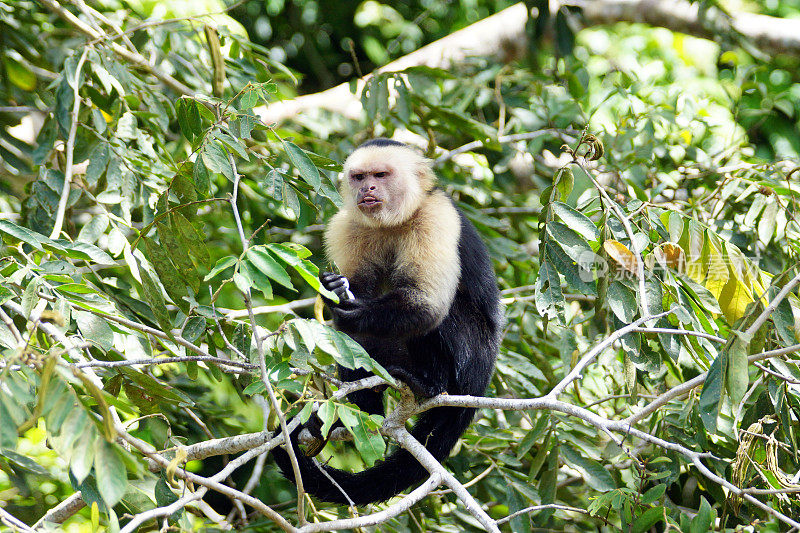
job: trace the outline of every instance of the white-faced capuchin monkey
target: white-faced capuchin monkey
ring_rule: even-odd
[[[492,375],[499,344],[502,320],[496,279],[487,250],[472,223],[455,206],[442,190],[436,188],[430,161],[403,143],[378,137],[359,146],[345,161],[341,188],[345,206],[330,220],[325,233],[326,252],[342,274],[323,273],[320,277],[324,286],[338,295],[339,304],[326,299],[336,328],[356,339],[372,357],[419,396],[428,398],[441,393],[483,396]],[[348,504],[344,491],[355,505],[384,501],[428,477],[428,473],[407,451],[400,449],[368,469],[354,474],[315,463],[297,448],[298,429],[292,437],[305,490],[323,501]],[[440,407],[422,413],[411,432],[437,460],[444,460],[473,419],[474,408]],[[384,414],[382,391],[364,390],[349,394],[348,399],[370,414]],[[295,479],[285,450],[273,449],[273,454],[286,478]],[[368,376],[367,371],[339,368],[340,378],[348,382]]]

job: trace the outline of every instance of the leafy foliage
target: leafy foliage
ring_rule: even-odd
[[[798,305],[796,288],[778,297],[798,272],[798,123],[796,58],[764,59],[664,30],[627,26],[573,32],[570,12],[531,21],[556,30],[555,48],[536,40],[525,59],[472,58],[448,71],[421,66],[372,76],[362,92],[363,120],[317,110],[280,125],[262,122],[261,108],[292,92],[293,75],[269,50],[249,40],[231,19],[150,23],[136,17],[154,6],[95,2],[82,13],[78,2],[64,7],[108,31],[108,39],[87,41],[70,20],[23,0],[0,6],[4,37],[15,46],[3,49],[0,126],[0,493],[9,494],[2,509],[30,525],[77,490],[86,506],[65,523],[116,530],[153,508],[170,506],[186,496],[185,470],[208,478],[220,473],[219,454],[235,455],[261,444],[252,434],[281,425],[269,402],[272,391],[284,416],[307,420],[315,408],[327,437],[339,419],[355,444],[332,442],[324,452],[335,466],[374,465],[394,444],[380,436],[381,418],[365,415],[340,397],[341,383],[331,378],[333,363],[390,378],[353,340],[312,318],[320,268],[327,270],[318,226],[342,203],[334,182],[345,154],[369,136],[403,134],[429,152],[444,187],[480,230],[491,251],[506,306],[507,327],[489,397],[534,398],[546,395],[597,345],[604,349],[557,398],[606,421],[624,420],[671,447],[622,433],[602,432],[581,412],[484,409],[446,465],[503,528],[513,531],[678,528],[683,531],[780,530],[778,514],[797,517]],[[429,23],[411,20],[409,8],[364,2],[356,19],[359,45],[375,64],[421,43]],[[437,493],[380,526],[388,530],[474,530],[481,526],[454,495]],[[296,492],[268,462],[251,494],[291,518]],[[212,525],[215,516],[187,501],[168,520],[183,531]],[[303,24],[274,16],[277,3],[245,4],[232,13],[266,10],[282,42]],[[255,438],[250,446],[191,456],[214,438]],[[459,3],[429,10],[453,15],[438,29],[445,35],[469,19]],[[773,491],[754,495],[774,512],[736,496],[718,481]],[[326,47],[326,70],[350,60]],[[312,1],[284,3],[286,11],[322,9]],[[337,517],[335,508],[314,505],[319,521]],[[144,451],[160,453],[170,466],[157,469]],[[273,522],[249,516],[254,529],[279,529]],[[197,493],[223,512],[231,501]],[[382,48],[386,37],[403,40],[401,49]],[[636,418],[660,394],[664,404]],[[235,470],[240,491],[249,477]],[[703,469],[680,449],[698,454]]]

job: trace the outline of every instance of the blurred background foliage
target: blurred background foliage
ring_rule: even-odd
[[[62,526],[68,531],[113,530],[118,518],[164,503],[164,479],[148,474],[137,454],[104,444],[101,420],[104,401],[115,407],[137,436],[160,448],[263,429],[257,375],[224,373],[214,364],[181,363],[96,370],[102,395],[58,364],[51,382],[43,382],[48,362],[63,355],[57,343],[27,322],[32,309],[47,308],[65,321],[57,327],[85,344],[86,358],[109,361],[188,353],[173,340],[145,336],[92,310],[176,333],[213,353],[232,355],[227,339],[251,362],[255,359],[240,289],[252,289],[254,306],[290,304],[316,295],[315,269],[328,267],[321,248],[321,226],[340,202],[334,187],[340,164],[352,148],[373,135],[398,136],[429,150],[442,184],[476,224],[490,248],[507,306],[508,327],[495,378],[487,395],[524,398],[545,394],[587,348],[636,317],[635,283],[582,283],[570,254],[578,249],[601,253],[603,240],[633,246],[590,180],[599,179],[635,223],[648,256],[664,261],[666,243],[705,250],[697,280],[675,268],[652,278],[658,310],[681,304],[687,313],[665,325],[726,337],[760,309],[759,294],[774,295],[798,261],[797,183],[800,154],[800,59],[635,24],[576,29],[572,13],[524,47],[512,46],[504,57],[472,57],[446,70],[421,67],[374,77],[366,89],[363,114],[357,119],[319,108],[278,124],[260,123],[254,108],[344,83],[512,4],[471,0],[399,2],[244,1],[231,6],[219,1],[76,1],[62,5],[87,25],[101,29],[113,39],[89,39],[52,10],[53,1],[0,1],[0,301],[19,330],[35,332],[22,350],[7,325],[0,328],[0,500],[4,509],[30,525],[77,489],[99,504],[101,519],[85,508]],[[447,464],[465,482],[489,470],[471,490],[496,519],[531,505],[558,503],[589,510],[586,514],[547,510],[513,519],[506,530],[646,530],[661,517],[683,530],[781,531],[778,521],[746,503],[738,508],[675,453],[637,446],[640,464],[594,430],[563,415],[486,410]],[[781,489],[776,472],[797,472],[798,388],[793,382],[731,362],[716,391],[669,404],[644,422],[648,432],[721,457],[711,468],[729,480],[740,446],[736,431],[771,417],[758,431],[783,443],[777,466],[765,467],[766,438],[750,445],[756,467],[739,466],[737,483]],[[714,361],[747,357],[704,341],[644,333],[607,351],[567,396],[611,419],[630,415],[650,397],[710,369]],[[309,381],[290,376],[289,366],[317,370],[344,356],[309,345],[295,325],[273,340],[268,362],[287,409]],[[476,521],[449,494],[437,494],[381,527],[385,530],[476,530]],[[797,301],[777,309],[769,330],[762,330],[749,352],[796,344]],[[51,238],[65,175],[77,70],[81,103],[73,148],[75,171],[63,233]],[[294,491],[269,460],[253,495],[291,515]],[[564,170],[584,131],[595,135],[606,149],[599,162]],[[781,17],[800,17],[800,2],[771,0],[726,5]],[[259,314],[258,324],[274,332],[289,318],[313,316],[307,306]],[[334,444],[328,453],[339,466],[358,468],[375,457],[359,456],[349,444]],[[114,52],[113,44],[138,53],[173,80],[168,85]],[[217,28],[225,76],[212,87],[217,69],[205,24]],[[228,201],[238,182],[238,208],[251,250],[245,254]],[[800,515],[796,495],[762,497],[790,517]],[[736,264],[723,278],[707,275],[715,252]],[[186,469],[212,475],[228,458],[189,462]],[[563,290],[541,287],[542,267],[564,275]],[[800,380],[796,353],[772,371]],[[187,530],[201,526],[204,517],[185,513],[174,524]],[[223,496],[209,494],[208,501],[222,512],[231,506]],[[344,511],[319,505],[319,517],[332,518]],[[248,467],[234,476],[239,488],[246,482]],[[252,530],[277,529],[254,518]],[[471,150],[447,152],[475,141]]]

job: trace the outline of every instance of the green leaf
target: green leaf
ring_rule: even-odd
[[[552,236],[546,235],[544,245],[546,261],[555,267],[559,274],[563,276],[566,282],[569,286],[583,294],[592,295],[596,295],[597,292],[595,280],[598,275],[590,269],[595,265],[589,262],[590,259],[598,257],[593,254],[582,256],[580,263],[571,259],[560,245],[553,240]]]
[[[300,174],[301,178],[314,188],[318,192],[322,184],[318,169],[304,151],[293,143],[288,141],[284,141],[283,146],[293,166],[297,169]]]
[[[186,284],[176,268],[170,260],[163,246],[157,244],[154,240],[143,236],[142,241],[144,242],[148,260],[149,260],[162,283],[167,293],[175,304],[182,308],[186,312],[188,309],[188,304],[183,298],[187,296]]]
[[[13,419],[11,413],[10,413],[2,400],[2,395],[0,395],[0,447],[12,449],[16,447],[18,437],[17,430],[17,424]]]
[[[92,217],[87,224],[82,227],[76,240],[89,244],[95,243],[108,227],[110,222],[109,218],[105,215],[98,215]]]
[[[0,284],[0,305],[10,300],[16,296],[14,292],[6,287]]]
[[[89,163],[84,177],[87,183],[91,187],[95,187],[106,168],[109,161],[109,147],[107,143],[102,142],[94,149],[90,157]]]
[[[554,202],[550,205],[554,213],[562,219],[568,228],[578,233],[585,239],[589,241],[597,241],[600,237],[600,231],[590,219],[567,204],[560,202]]]
[[[96,452],[94,460],[94,465],[98,489],[105,503],[110,507],[112,507],[121,500],[125,493],[128,485],[126,468],[114,444],[108,442],[104,439],[97,439],[96,446]]]
[[[198,274],[186,248],[187,245],[183,237],[173,223],[174,218],[167,216],[167,222],[161,220],[156,223],[158,230],[159,239],[163,248],[187,285],[196,293],[199,289],[200,285],[200,279]]]
[[[526,506],[525,502],[522,499],[519,492],[515,487],[515,483],[508,483],[505,495],[509,513],[514,513],[518,511],[522,511]],[[531,522],[529,514],[523,512],[510,521],[511,528],[514,533],[526,533],[531,531]]]
[[[331,401],[329,401],[322,404],[318,410],[317,414],[322,422],[321,433],[326,439],[332,426],[338,418],[337,411],[337,405]]]
[[[664,517],[669,514],[664,507],[659,506],[648,509],[633,521],[630,532],[635,533],[644,533],[651,530],[652,527],[659,522],[664,520]]]
[[[564,311],[565,301],[561,288],[559,275],[553,265],[548,259],[541,263],[535,286],[535,302],[537,310],[539,314],[550,319],[555,319],[559,320]]]
[[[340,419],[347,429],[353,434],[356,447],[362,457],[368,466],[372,466],[375,462],[384,456],[386,449],[385,441],[377,431],[380,425],[371,417],[368,414],[345,405],[339,405],[337,411]]]
[[[762,215],[758,225],[758,232],[759,240],[766,244],[770,242],[776,230],[776,218],[780,207],[777,201],[773,200],[768,203]]]
[[[228,156],[223,147],[217,142],[213,140],[205,144],[201,152],[202,160],[206,168],[213,172],[222,174],[232,182],[235,180],[233,169],[228,159]]]
[[[157,506],[162,507],[168,506],[175,502],[179,499],[170,488],[161,474],[156,482],[154,489],[154,494]],[[182,516],[185,510],[181,509],[169,516],[171,522],[178,519]]]
[[[242,110],[250,109],[258,105],[261,99],[261,92],[259,87],[248,83],[248,84],[236,100],[235,105],[237,109]]]
[[[350,369],[363,368],[370,370],[390,383],[394,383],[394,380],[385,368],[371,358],[361,345],[344,333],[334,330],[328,330],[336,350],[327,352],[333,356],[337,363]]]
[[[70,459],[70,470],[79,484],[84,480],[91,470],[95,454],[95,440],[100,440],[97,431],[93,425],[90,424],[85,426],[84,430],[78,439],[76,439]]]
[[[170,387],[158,380],[137,370],[127,367],[119,367],[119,371],[127,378],[146,391],[148,395],[168,401],[180,404],[193,405],[194,403],[190,397],[179,389]]]
[[[539,479],[538,489],[541,499],[543,505],[554,503],[557,485],[558,473],[559,446],[554,446],[549,452],[545,461],[544,469]],[[548,521],[553,512],[552,510],[543,510],[536,518],[536,523],[542,525]]]
[[[591,262],[595,257],[594,253],[589,245],[582,237],[560,222],[551,221],[547,226],[547,233],[553,238],[569,257],[579,265],[583,265]]]
[[[727,356],[726,381],[726,388],[730,397],[732,405],[738,405],[743,398],[749,385],[748,362],[747,344],[736,338],[732,341]]]
[[[193,179],[197,193],[204,196],[209,193],[210,183],[210,176],[208,168],[204,164],[202,156],[195,158],[193,165]]]
[[[190,253],[195,259],[199,265],[204,265],[210,262],[210,255],[204,241],[203,235],[182,214],[176,211],[171,213],[170,216],[173,227],[177,229],[177,234],[180,241],[184,245],[184,249]]]
[[[249,155],[245,145],[241,141],[222,131],[218,131],[214,133],[214,137],[218,139],[231,151],[235,153],[240,157],[249,162]]]
[[[598,491],[604,492],[612,490],[616,488],[616,484],[608,471],[598,462],[588,457],[584,454],[567,445],[562,445],[561,448],[562,455],[567,463],[578,470],[583,474],[586,481],[591,487]]]
[[[273,298],[273,293],[271,284],[268,277],[261,271],[247,261],[243,261],[240,266],[239,273],[248,279],[249,285],[258,289],[264,294],[265,298],[269,300]]]
[[[131,112],[127,110],[117,122],[116,135],[119,139],[128,140],[136,139],[138,130],[137,125],[137,117]]]
[[[549,421],[549,416],[539,416],[535,425],[531,430],[529,430],[520,442],[517,448],[516,458],[520,459],[529,451],[533,444],[539,441],[541,436],[547,428]]]
[[[796,337],[794,317],[791,304],[788,299],[783,299],[778,305],[775,311],[771,316],[777,332],[782,341],[787,345],[795,344]],[[2,303],[2,291],[0,288],[0,303]]]
[[[170,185],[170,189],[178,198],[180,204],[189,204],[197,200],[197,192],[193,182],[193,178],[189,177],[188,174],[179,173],[174,176]],[[188,212],[188,208],[183,211]]]
[[[643,505],[649,505],[660,499],[665,493],[667,485],[662,483],[652,488],[645,492],[640,502]]]
[[[706,533],[712,529],[716,517],[716,513],[712,508],[704,496],[701,496],[701,503],[697,515],[692,519],[689,533]]]
[[[182,331],[182,337],[190,342],[194,342],[204,334],[206,329],[206,318],[199,316],[195,316],[188,319]]]
[[[566,201],[573,189],[574,183],[574,175],[572,171],[569,167],[561,169],[557,176],[557,180],[555,185],[563,202]],[[566,219],[565,222],[569,223]]]
[[[294,290],[291,279],[279,262],[270,254],[265,246],[260,245],[249,249],[246,251],[246,259],[254,266],[270,278],[286,288]]]
[[[73,243],[65,243],[64,245],[67,255],[70,256],[70,250],[84,255],[79,257],[84,260],[91,261],[99,265],[112,265],[116,262],[106,252],[91,244],[83,242],[75,242]]]
[[[702,389],[698,405],[701,418],[706,429],[713,434],[716,431],[720,400],[723,389],[725,375],[727,367],[727,351],[723,350],[714,360],[709,368],[707,376]]]
[[[195,137],[201,133],[202,129],[202,124],[197,102],[190,98],[185,96],[178,99],[176,108],[179,125],[182,133],[188,140],[192,141]]]
[[[72,314],[83,337],[88,341],[93,343],[104,351],[110,350],[113,346],[113,332],[107,321],[94,314],[88,312],[75,309]]]
[[[0,231],[12,236],[19,240],[32,246],[38,250],[42,250],[42,243],[51,241],[49,238],[26,228],[18,225],[8,220],[0,220]]]
[[[608,285],[606,302],[616,317],[625,324],[631,323],[638,312],[638,308],[636,298],[634,292],[618,281],[614,281]]]
[[[142,282],[143,295],[150,307],[159,325],[164,332],[171,336],[172,324],[161,292],[157,285],[145,270],[140,270],[140,274]]]
[[[48,478],[52,477],[49,471],[30,458],[8,449],[0,449],[0,456],[3,456],[16,466],[26,471],[37,475],[44,476]]]
[[[223,271],[229,268],[237,263],[238,258],[234,256],[227,256],[218,260],[214,267],[211,270],[204,278],[203,281],[208,281]]]
[[[37,80],[36,75],[27,66],[8,55],[3,55],[3,62],[7,76],[9,81],[23,91],[28,92],[32,91],[36,88]]]

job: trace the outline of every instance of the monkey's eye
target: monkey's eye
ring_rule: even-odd
[[[351,174],[351,179],[355,181],[360,181],[364,178],[364,174],[362,173]]]
[[[373,175],[377,178],[383,178],[387,176],[388,174],[388,172],[383,171],[381,172],[377,172]]]

